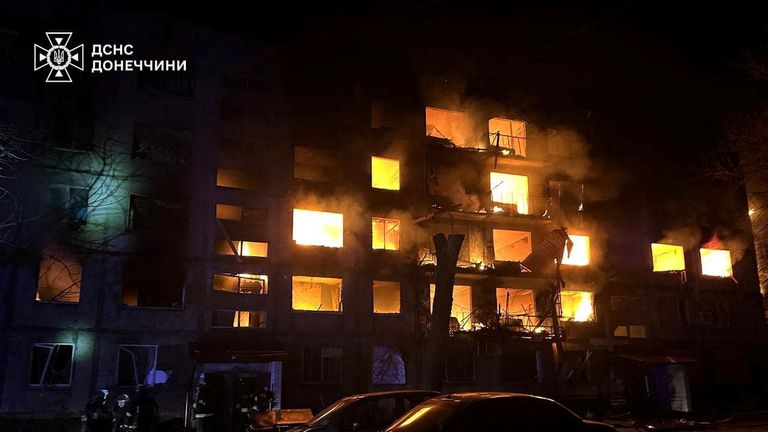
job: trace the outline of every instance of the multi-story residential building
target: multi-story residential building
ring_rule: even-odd
[[[141,50],[188,60],[189,72],[77,75],[71,87],[56,88],[31,81],[14,61],[3,62],[2,113],[20,143],[27,134],[37,143],[9,188],[15,196],[14,222],[4,229],[2,332],[0,355],[0,412],[4,416],[75,416],[100,387],[126,392],[139,383],[150,385],[165,417],[183,417],[196,383],[205,379],[215,390],[222,414],[230,416],[239,397],[267,385],[275,392],[277,407],[317,409],[344,395],[372,390],[419,387],[434,284],[434,233],[464,233],[453,294],[450,342],[444,358],[444,391],[480,389],[526,391],[556,396],[583,410],[604,411],[623,408],[691,411],[721,390],[748,395],[765,335],[753,261],[744,258],[734,265],[725,244],[679,244],[662,237],[639,201],[608,213],[604,203],[592,204],[584,192],[591,186],[567,167],[583,162],[586,154],[582,142],[548,126],[553,120],[500,99],[491,109],[469,109],[409,93],[410,85],[393,92],[360,70],[344,74],[332,69],[311,76],[275,50],[225,33],[142,14],[102,10],[83,15],[75,36],[93,42],[123,40]],[[550,265],[529,268],[521,263],[560,226],[568,228],[571,245],[560,266],[563,285]],[[3,30],[2,44],[11,59],[43,35],[26,30],[48,24],[37,20],[35,26]]]

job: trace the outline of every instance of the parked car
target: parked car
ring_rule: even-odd
[[[549,432],[562,431],[603,432],[616,431],[611,425],[585,420],[560,404],[550,399],[526,394],[504,393],[484,393],[474,392],[444,395],[428,400],[406,413],[387,428],[385,432],[463,432],[486,431],[524,431]]]
[[[439,392],[416,390],[404,390],[361,394],[343,398],[328,406],[310,420],[306,424],[290,429],[289,432],[378,432],[383,430],[396,419],[412,408],[433,397],[438,396]]]

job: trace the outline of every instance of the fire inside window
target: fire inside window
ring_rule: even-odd
[[[453,290],[453,300],[451,310],[451,318],[453,318],[457,321],[459,330],[470,330],[472,327],[472,291],[471,286],[461,285],[454,285]],[[431,313],[434,300],[436,286],[434,284],[430,284],[430,313]]]
[[[372,218],[372,245],[373,249],[390,250],[399,250],[400,242],[400,224],[399,220],[382,218]]]
[[[592,292],[578,291],[561,291],[561,315],[563,320],[568,321],[585,322],[594,320],[594,295]]]
[[[399,314],[401,310],[400,301],[401,303],[400,283],[392,281],[381,281],[373,280],[373,312],[377,314]]]
[[[82,274],[82,265],[77,257],[69,253],[63,247],[48,244],[42,252],[39,269],[36,301],[45,301],[69,303],[79,303]]]
[[[232,244],[239,255],[245,257],[262,257],[264,258],[268,256],[268,243],[264,242],[244,241],[234,241],[233,239]],[[223,239],[216,240],[216,253],[219,255],[234,255],[232,248],[227,240]]]
[[[653,272],[678,271],[685,270],[684,248],[682,246],[666,244],[652,243],[651,248],[653,263]]]
[[[532,252],[531,243],[531,236],[530,232],[497,229],[493,229],[493,235],[494,255],[496,261],[522,261]]]
[[[214,310],[212,313],[212,319],[211,326],[214,327],[252,328],[265,328],[267,316],[265,311],[251,311],[229,310]]]
[[[728,250],[711,249],[701,248],[700,250],[702,270],[702,275],[721,277],[732,277],[733,275],[731,256]]]
[[[502,149],[507,149],[513,155],[525,157],[527,144],[526,123],[523,121],[497,117],[491,119],[488,124],[489,132],[489,145],[493,147],[498,147]]]
[[[579,235],[568,235],[573,243],[572,249],[569,255],[566,247],[564,251],[562,265],[582,266],[587,266],[590,262],[590,240],[589,236]]]
[[[646,325],[619,325],[614,328],[613,336],[616,337],[642,338],[646,338]]]
[[[342,312],[342,307],[341,293],[342,291],[342,279],[337,278],[302,276],[292,276],[292,309],[300,311]]]
[[[462,112],[430,107],[426,107],[425,111],[426,123],[426,135],[428,136],[446,139],[451,141],[456,145],[460,147],[467,147],[468,137],[471,132],[465,121],[465,116]]]
[[[528,214],[528,176],[494,172],[490,172],[490,177],[491,197],[493,202],[497,203],[515,205],[517,213],[522,214]]]
[[[496,296],[497,310],[499,311],[502,325],[510,327],[523,327],[531,329],[536,325],[535,313],[535,305],[534,294],[532,290],[526,289],[496,288]]]
[[[373,188],[389,190],[400,190],[400,167],[399,160],[373,156],[371,159],[371,184]]]
[[[304,245],[312,245],[339,248],[343,247],[343,215],[339,213],[335,213],[298,209],[293,209],[293,239],[297,244]]]
[[[268,294],[268,277],[265,275],[258,275],[241,273],[233,275],[225,274],[215,274],[213,282],[214,290],[219,291],[244,294]]]

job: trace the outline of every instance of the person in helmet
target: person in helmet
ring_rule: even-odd
[[[130,425],[131,417],[129,414],[129,405],[130,399],[127,394],[121,394],[117,396],[115,405],[114,405],[112,414],[113,416],[113,432],[120,432],[127,431]]]
[[[195,421],[195,427],[197,432],[209,432],[213,431],[214,423],[215,422],[214,415],[215,413],[213,403],[213,398],[210,390],[205,382],[201,382],[198,386],[196,399],[193,405],[193,409]]]
[[[112,421],[111,410],[108,403],[109,392],[105,389],[101,389],[95,396],[86,406],[85,412],[86,422],[86,430],[90,432],[110,432],[112,429]]]

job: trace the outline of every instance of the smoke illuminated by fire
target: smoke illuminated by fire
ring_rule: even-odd
[[[339,248],[343,247],[343,215],[339,213],[335,213],[298,209],[294,209],[293,214],[293,239],[297,244],[322,246]]]

